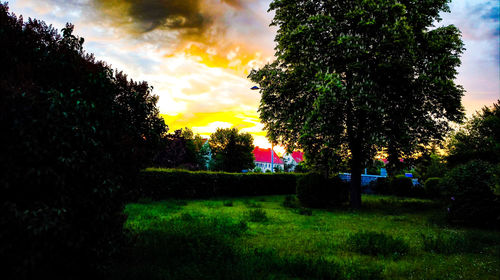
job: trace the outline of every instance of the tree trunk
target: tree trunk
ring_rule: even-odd
[[[388,164],[388,173],[391,177],[396,175],[402,170],[400,161],[399,157],[399,153],[397,149],[392,145],[389,145],[388,150],[388,159],[389,163]]]
[[[361,179],[362,169],[361,162],[362,164],[361,148],[359,143],[354,143],[351,147],[352,158],[351,163],[351,175],[350,198],[350,204],[352,208],[361,208]]]

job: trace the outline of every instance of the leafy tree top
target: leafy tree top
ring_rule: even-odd
[[[388,146],[390,155],[397,158],[402,154],[411,152],[419,146],[441,139],[450,128],[449,121],[459,121],[464,117],[461,101],[464,89],[453,82],[463,49],[459,30],[452,25],[431,29],[434,20],[439,20],[439,11],[448,11],[447,0],[410,1],[402,0],[274,0],[269,8],[276,13],[272,25],[277,26],[275,61],[251,72],[248,78],[259,84],[261,94],[260,115],[271,141],[280,143],[291,149],[297,145],[303,148],[310,163],[318,169],[334,172],[344,158],[351,158],[351,173],[360,174],[362,166],[372,157],[374,150]]]

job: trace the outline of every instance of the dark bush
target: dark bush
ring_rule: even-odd
[[[258,208],[260,209],[255,209],[248,211],[247,215],[250,222],[266,222],[268,219],[266,212],[262,209]]]
[[[463,234],[456,233],[452,232],[444,234],[440,232],[436,234],[426,235],[422,235],[423,245],[424,250],[435,253],[446,254],[453,254],[466,252],[470,250],[472,244],[470,244]]]
[[[295,195],[287,195],[284,199],[283,203],[282,204],[284,207],[289,208],[296,209],[301,207],[300,204],[300,203]]]
[[[286,174],[236,173],[208,172],[202,171],[194,172],[182,170],[156,169],[148,169],[145,171],[141,172],[134,191],[134,197],[147,196],[151,197],[155,200],[162,200],[170,198],[200,198],[223,197],[258,196],[268,195],[295,194],[296,177],[297,178],[303,175],[291,174]]]
[[[370,189],[374,191],[377,194],[381,194],[386,195],[390,194],[390,180],[387,178],[377,178],[377,180],[370,182]]]
[[[0,181],[0,256],[7,271],[2,272],[5,277],[14,272],[17,279],[90,274],[102,269],[108,258],[121,249],[123,216],[123,193],[135,180],[135,176],[153,153],[165,128],[155,106],[158,97],[151,95],[151,88],[144,82],[133,82],[120,72],[115,72],[103,62],[99,62],[83,51],[83,39],[72,35],[73,26],[68,24],[60,34],[53,28],[40,21],[30,19],[26,22],[9,13],[7,4],[0,4],[0,120],[3,142],[0,166],[2,173]]]
[[[297,197],[303,206],[313,208],[321,208],[338,206],[348,201],[348,196],[349,184],[341,180],[339,177],[327,178],[319,174],[314,173],[310,173],[297,179]]]
[[[404,197],[404,196],[408,197],[411,196],[412,192],[413,185],[412,180],[404,175],[398,175],[396,176],[390,180],[390,190],[392,195],[400,196]]]
[[[446,174],[442,181],[444,193],[446,194],[445,201],[449,204],[447,215],[450,222],[457,224],[473,226],[500,228],[500,203],[499,198],[493,191],[496,181],[492,165],[486,162],[480,161],[471,161],[469,163],[455,167]]]
[[[441,179],[441,178],[436,177],[433,177],[429,178],[425,181],[424,186],[425,192],[428,197],[434,198],[438,198],[442,196],[442,192],[440,183]]]
[[[398,258],[404,255],[409,251],[409,247],[402,239],[389,236],[385,234],[371,231],[362,231],[349,236],[347,240],[347,244],[350,250],[364,254],[376,256],[380,255],[387,257]]]

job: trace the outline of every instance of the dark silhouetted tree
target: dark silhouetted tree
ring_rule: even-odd
[[[459,164],[463,164],[471,160],[481,160],[496,164],[500,163],[500,99],[490,107],[484,107],[481,111],[476,113],[463,127],[456,132],[452,134],[451,138],[448,144],[448,163],[452,166]]]
[[[248,133],[239,133],[237,128],[228,129],[218,128],[211,136],[209,142],[210,147],[214,161],[211,168],[218,170],[232,172],[240,172],[245,169],[254,169],[254,158],[253,151],[254,147],[253,142],[253,137]]]
[[[101,271],[111,256],[119,252],[122,242],[124,197],[140,169],[150,164],[166,128],[156,109],[157,97],[151,94],[151,89],[146,82],[132,82],[122,73],[111,70],[104,62],[96,61],[93,56],[82,51],[84,39],[73,35],[73,26],[69,24],[59,33],[53,28],[40,21],[30,19],[26,22],[10,13],[6,4],[0,4],[0,122],[3,142],[0,166],[2,173],[0,181],[0,256],[4,269],[2,276],[6,279],[61,278],[95,278],[88,275]]]

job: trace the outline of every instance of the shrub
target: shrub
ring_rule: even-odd
[[[495,185],[495,178],[490,164],[482,161],[472,161],[466,164],[458,166],[449,171],[443,179],[443,187],[449,207],[447,209],[447,216],[450,222],[463,225],[500,228],[500,206],[499,197],[494,194],[493,189]]]
[[[387,195],[385,194],[390,194],[390,182],[388,178],[377,178],[377,180],[370,182],[370,189],[372,189],[375,193],[380,194]]]
[[[297,179],[297,196],[301,204],[306,207],[315,208],[335,207],[342,204],[348,200],[348,195],[349,185],[338,177],[328,178],[316,173],[311,173]]]
[[[122,244],[123,206],[123,195],[129,186],[134,184],[136,175],[147,163],[159,143],[161,134],[165,132],[165,125],[155,106],[157,98],[151,94],[151,89],[146,82],[132,82],[121,72],[115,72],[103,62],[95,61],[94,57],[83,50],[83,39],[72,34],[73,26],[69,24],[60,33],[43,22],[31,19],[26,22],[9,13],[7,4],[0,4],[0,116],[3,138],[2,155],[0,159],[2,174],[0,181],[0,249],[0,257],[8,269],[3,275],[15,273],[17,279],[40,277],[57,278],[61,275],[80,275],[101,270],[106,261],[120,250]]]
[[[293,209],[300,208],[300,203],[297,198],[296,196],[292,195],[287,195],[284,199],[282,205],[287,208],[291,208]]]
[[[391,194],[399,196],[411,196],[412,192],[413,185],[412,180],[404,175],[398,175],[391,179],[390,184],[390,188]]]
[[[229,201],[227,200],[223,202],[223,205],[227,207],[232,207],[233,205],[233,201]]]
[[[452,254],[466,252],[470,249],[471,244],[468,241],[464,236],[464,235],[452,232],[446,234],[439,232],[440,233],[429,235],[422,235],[423,245],[424,250],[435,253],[446,254]]]
[[[424,186],[425,192],[428,197],[434,198],[438,198],[442,196],[442,191],[440,185],[441,178],[436,177],[432,177],[430,178],[429,178],[425,181]]]
[[[296,179],[303,175],[290,174],[234,173],[212,172],[201,171],[195,172],[183,170],[165,169],[149,168],[140,173],[133,195],[134,197],[147,196],[151,197],[155,200],[162,200],[170,198],[202,198],[225,197],[257,196],[287,194],[295,194]]]
[[[243,200],[243,204],[244,203],[246,207],[251,208],[261,208],[262,206],[262,205],[253,200]]]
[[[253,209],[248,212],[248,218],[250,222],[266,222],[268,219],[266,212],[262,209]]]
[[[375,256],[380,255],[388,257],[396,258],[400,257],[404,255],[409,251],[409,247],[402,239],[389,236],[385,234],[371,231],[363,231],[350,235],[347,240],[347,246],[353,251],[363,254],[371,255]]]

